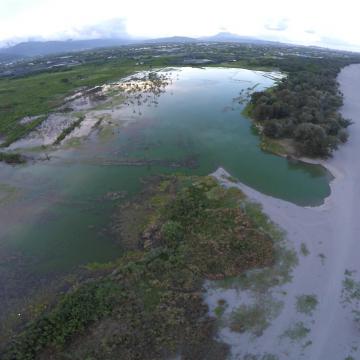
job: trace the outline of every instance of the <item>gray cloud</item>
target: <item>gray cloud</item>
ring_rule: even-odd
[[[270,21],[264,25],[265,29],[272,31],[285,31],[288,27],[288,20],[285,18],[281,19],[278,19],[274,21]]]

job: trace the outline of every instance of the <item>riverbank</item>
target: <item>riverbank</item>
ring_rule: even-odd
[[[28,360],[42,358],[61,359],[69,356],[77,358],[114,358],[120,355],[127,359],[168,359],[178,354],[183,359],[226,359],[228,352],[228,347],[215,339],[217,324],[215,318],[209,316],[202,296],[204,281],[215,280],[225,281],[250,269],[273,266],[275,233],[271,224],[258,208],[253,208],[241,191],[234,189],[224,189],[211,177],[168,176],[155,178],[147,184],[146,189],[133,201],[119,208],[116,214],[119,235],[128,239],[128,252],[114,262],[87,266],[99,272],[102,268],[103,276],[81,282],[54,304],[41,304],[46,311],[35,317],[19,336],[15,337],[4,355],[4,359]],[[219,302],[217,310],[220,314],[226,304]],[[129,337],[129,333],[136,334],[136,338]]]
[[[113,113],[111,103],[108,109],[97,109],[113,115],[106,133],[96,131],[75,150],[59,149],[50,160],[30,167],[2,167],[2,182],[14,184],[19,198],[11,204],[5,204],[0,208],[1,238],[5,242],[2,257],[14,247],[19,253],[18,262],[8,256],[7,268],[9,275],[13,273],[12,268],[32,257],[33,261],[21,270],[41,280],[53,271],[63,272],[94,261],[107,262],[119,257],[125,251],[136,248],[138,238],[122,228],[119,237],[116,231],[118,225],[113,217],[115,210],[141,192],[144,179],[152,175],[182,173],[194,175],[210,174],[221,163],[237,178],[266,193],[305,205],[320,203],[329,194],[328,173],[321,167],[290,163],[285,159],[261,152],[258,146],[258,138],[251,130],[250,123],[244,119],[239,120],[239,113],[243,106],[238,102],[239,97],[253,88],[267,88],[273,84],[273,80],[261,73],[245,70],[180,68],[172,71],[174,80],[160,97],[152,96],[149,103],[131,104]],[[278,275],[286,281],[289,270],[295,260],[291,252],[282,257],[285,268],[279,267]],[[269,224],[259,215],[261,211],[257,206],[245,207],[261,224],[255,228],[261,233]],[[21,289],[21,295],[14,290],[15,298],[28,298],[25,291],[29,281],[19,274],[16,287]],[[18,309],[6,291],[2,304],[8,304],[10,310],[25,314],[22,308]],[[216,317],[227,311],[221,297],[216,304]],[[218,217],[208,227],[227,225],[226,219]],[[121,221],[120,226],[137,218],[135,214]],[[14,285],[5,274],[0,283]],[[278,307],[278,302],[273,303],[270,298],[269,307],[275,311]],[[241,330],[241,323],[236,322],[232,325]],[[221,252],[216,258],[223,259]],[[123,127],[124,120],[129,122]],[[128,234],[125,240],[122,234]],[[2,312],[7,312],[3,305]],[[204,249],[211,248],[205,244]]]
[[[305,358],[310,360],[327,359],[357,359],[360,355],[357,316],[359,309],[359,299],[355,290],[359,288],[359,278],[360,268],[358,258],[360,251],[360,244],[358,240],[359,230],[357,215],[360,211],[360,190],[358,186],[360,174],[360,165],[356,158],[360,148],[360,122],[357,120],[360,114],[360,104],[358,98],[360,90],[360,65],[350,65],[341,71],[338,78],[340,88],[344,95],[344,105],[341,110],[343,116],[354,121],[350,128],[350,140],[337,151],[323,164],[339,175],[331,184],[332,192],[325,205],[320,207],[306,208],[264,195],[242,184],[235,185],[224,178],[223,169],[214,174],[226,186],[238,187],[249,197],[262,205],[265,213],[286,232],[289,245],[298,251],[299,265],[293,269],[291,281],[279,287],[274,287],[270,293],[283,303],[281,311],[271,320],[271,324],[259,336],[252,336],[249,332],[237,333],[225,326],[220,333],[220,339],[231,346],[232,359],[242,358],[246,355],[251,354],[259,359],[268,354],[279,360]],[[240,308],[244,301],[244,294],[239,287],[233,286],[234,292],[231,304],[232,309]],[[302,311],[300,299],[313,299],[311,311]],[[208,293],[207,303],[211,306],[216,293]],[[257,297],[257,292],[246,293],[246,298]]]

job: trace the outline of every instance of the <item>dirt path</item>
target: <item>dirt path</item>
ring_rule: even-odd
[[[250,291],[238,286],[234,286],[226,289],[209,289],[206,299],[210,306],[211,311],[215,311],[219,299],[225,299],[227,303],[224,318],[228,317],[220,334],[221,339],[232,346],[232,358],[268,360],[277,359],[325,359],[329,360],[360,359],[360,325],[356,323],[354,311],[360,310],[360,263],[360,65],[352,65],[343,69],[338,78],[344,97],[344,106],[342,110],[344,117],[352,119],[355,123],[351,126],[349,141],[337,151],[332,159],[328,161],[329,167],[334,168],[339,176],[331,183],[332,193],[324,206],[316,208],[304,208],[261,194],[239,183],[240,188],[251,198],[262,204],[265,212],[287,232],[287,241],[298,253],[298,265],[293,269],[291,282],[266,290],[254,289]],[[257,332],[250,325],[247,331],[240,333],[233,332],[228,327],[231,314],[244,304],[267,304],[270,298],[279,310],[275,312],[267,305],[267,325]],[[220,169],[215,174],[221,179],[224,170]],[[343,281],[347,279],[348,291],[345,290]],[[345,301],[347,294],[351,301]],[[223,179],[225,185],[230,183]]]

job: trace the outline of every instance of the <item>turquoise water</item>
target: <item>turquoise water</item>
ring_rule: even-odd
[[[233,99],[239,96],[240,91],[255,86],[259,90],[272,85],[273,81],[262,73],[239,69],[197,68],[182,68],[172,72],[173,81],[159,98],[157,106],[142,104],[136,107],[126,106],[114,115],[111,131],[94,132],[77,147],[64,149],[55,152],[51,160],[14,168],[0,165],[0,244],[2,251],[1,259],[11,256],[20,256],[31,265],[31,271],[42,273],[67,270],[86,263],[96,261],[107,261],[118,257],[122,251],[120,237],[111,231],[114,214],[119,202],[108,198],[109,192],[126,192],[125,201],[142,189],[142,179],[150,175],[178,172],[190,174],[207,175],[221,166],[242,182],[264,193],[302,205],[319,205],[330,193],[328,172],[320,166],[290,163],[285,159],[261,151],[258,146],[259,138],[252,130],[250,121],[240,114],[244,105]],[[124,160],[137,161],[137,166],[124,165]],[[124,126],[122,121],[130,117],[133,121]],[[11,260],[5,263],[12,266]]]

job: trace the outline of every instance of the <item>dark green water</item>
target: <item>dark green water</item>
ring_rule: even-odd
[[[258,83],[257,90],[273,85],[273,81],[259,73],[238,69],[195,69],[187,68],[174,72],[174,81],[159,99],[157,107],[141,105],[135,109],[142,115],[134,114],[134,108],[128,106],[113,116],[114,128],[110,131],[104,130],[102,134],[94,133],[77,148],[58,150],[51,161],[12,168],[4,165],[0,166],[0,243],[3,263],[11,267],[12,261],[7,255],[24,256],[32,265],[32,271],[41,272],[64,270],[93,261],[107,261],[121,255],[121,246],[109,229],[117,202],[106,196],[110,192],[126,191],[128,199],[142,188],[141,179],[152,174],[178,172],[203,175],[211,173],[221,166],[242,182],[264,193],[302,205],[319,205],[329,194],[329,175],[322,167],[303,164],[290,164],[287,160],[261,151],[258,146],[259,138],[251,131],[251,122],[240,114],[244,106],[233,100],[241,91]],[[195,169],[169,167],[170,162],[195,159],[198,165]],[[151,161],[147,166],[126,166],[118,164],[125,159]],[[115,126],[129,116],[135,121],[125,126]]]

